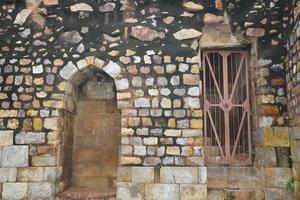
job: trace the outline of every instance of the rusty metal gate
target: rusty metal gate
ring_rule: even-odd
[[[203,76],[204,84],[203,88],[204,96],[204,120],[205,142],[205,163],[208,165],[212,164],[225,165],[247,165],[251,164],[251,149],[250,114],[249,89],[248,62],[247,51],[203,51]]]

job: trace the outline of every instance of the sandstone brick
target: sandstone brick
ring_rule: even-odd
[[[43,177],[44,169],[41,167],[28,167],[24,168],[18,168],[17,173],[17,180],[20,182],[33,182],[38,181],[42,182],[43,181]]]
[[[200,82],[199,78],[199,75],[189,74],[184,74],[183,77],[183,83],[186,85],[199,85],[199,80]]]
[[[174,200],[178,200],[180,199],[179,192],[179,185],[175,184],[146,184],[145,187],[145,200],[170,200],[170,199]]]
[[[0,132],[0,146],[6,146],[13,145],[13,131],[9,130],[3,130],[1,131]]]
[[[26,200],[27,198],[28,183],[4,183],[3,186],[2,199],[5,200]]]
[[[0,110],[0,117],[17,117],[18,113],[18,111],[16,110]]]
[[[176,146],[170,146],[172,147],[167,147],[166,153],[170,155],[180,155],[180,148]]]
[[[196,184],[180,184],[180,200],[206,200],[207,198],[207,187],[206,185]]]
[[[15,182],[16,180],[16,173],[17,169],[15,168],[0,168],[0,183],[7,182]]]
[[[2,167],[25,167],[29,165],[28,157],[28,146],[23,146],[19,145],[21,146],[9,146],[3,147],[2,155],[2,159],[0,165]]]
[[[288,128],[286,127],[276,127],[272,128],[263,128],[258,131],[254,134],[254,138],[256,146],[260,146],[279,147],[289,147],[290,143],[289,142],[289,137]]]
[[[32,159],[32,166],[55,166],[56,164],[56,157],[54,156],[45,155],[41,155],[39,156],[33,156]]]
[[[254,165],[257,167],[275,167],[277,162],[276,158],[276,154],[275,149],[274,147],[256,147],[255,150],[255,154]]]
[[[120,182],[132,182],[132,167],[122,166],[123,167],[118,167],[117,172],[117,180]]]
[[[136,157],[131,157],[121,156],[120,160],[120,164],[123,165],[131,165],[129,164],[133,165],[140,164],[142,163],[142,160],[140,158]]]
[[[130,183],[118,182],[117,185],[117,199],[120,200],[143,200],[145,199],[144,188],[144,184],[138,183]]]
[[[154,181],[154,167],[132,167],[132,182],[135,183],[153,183]]]
[[[144,160],[143,165],[146,166],[156,166],[160,164],[161,164],[161,159],[158,157],[146,157]]]
[[[44,143],[46,139],[45,137],[45,133],[43,132],[22,132],[18,134],[17,134],[15,138],[16,140],[16,144],[40,144]]]
[[[54,199],[53,198],[54,193],[55,195],[55,185],[54,183],[46,182],[38,182],[36,183],[29,183],[28,188],[28,198],[31,199],[48,200]]]
[[[199,180],[198,177],[198,169],[195,167],[162,167],[160,170],[160,181],[161,183],[176,184],[180,183],[191,184],[197,184]]]
[[[268,187],[285,188],[286,188],[286,184],[288,180],[291,176],[291,169],[289,168],[265,168],[265,186]]]

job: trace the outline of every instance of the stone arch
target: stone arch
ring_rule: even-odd
[[[59,113],[60,117],[60,127],[59,132],[60,142],[58,154],[59,161],[58,165],[61,167],[62,173],[61,179],[58,185],[59,187],[57,191],[62,191],[71,186],[72,172],[72,159],[66,156],[67,155],[73,154],[74,132],[73,127],[75,122],[74,117],[76,115],[78,104],[77,106],[78,94],[79,94],[78,87],[82,84],[86,82],[91,74],[100,73],[105,77],[113,81],[115,89],[115,94],[116,108],[119,109],[121,108],[118,103],[117,98],[118,92],[125,89],[128,89],[129,85],[128,80],[123,76],[121,67],[118,64],[111,61],[105,64],[105,62],[100,59],[91,56],[80,60],[75,64],[70,61],[60,70],[59,75],[65,80],[64,85],[65,83],[63,98],[63,103],[62,108]],[[121,118],[118,123],[121,127]],[[119,130],[119,136],[121,136],[121,130]],[[119,155],[117,155],[117,159],[119,159]],[[120,143],[116,144],[119,145]]]

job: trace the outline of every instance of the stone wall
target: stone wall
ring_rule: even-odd
[[[64,168],[70,164],[68,154],[64,154],[64,149],[71,153],[70,141],[73,135],[72,128],[72,115],[76,113],[76,91],[79,84],[86,81],[86,73],[104,72],[114,80],[117,93],[117,106],[121,113],[121,139],[119,164],[125,166],[129,173],[126,179],[118,178],[118,194],[131,196],[131,186],[138,194],[137,199],[156,199],[161,190],[170,190],[175,199],[184,199],[189,197],[195,188],[204,192],[190,198],[205,198],[205,181],[194,180],[204,168],[202,103],[201,56],[201,47],[205,46],[205,41],[219,39],[219,44],[210,47],[230,47],[245,44],[251,47],[251,62],[253,98],[253,112],[256,117],[253,127],[283,126],[287,124],[285,117],[286,107],[284,72],[281,58],[284,54],[282,36],[286,22],[285,15],[289,9],[289,4],[271,0],[265,2],[233,1],[206,0],[201,4],[179,1],[119,1],[107,3],[100,1],[86,1],[28,0],[25,4],[14,0],[0,2],[0,85],[0,147],[0,187],[3,199],[50,199],[63,188],[61,183],[71,174]],[[181,171],[189,177],[194,174],[193,178],[186,180],[178,174],[167,174],[172,172],[176,173]],[[211,31],[219,29],[217,37],[210,37],[207,31],[209,26]],[[233,40],[233,44],[227,46],[221,43],[228,36]],[[148,176],[136,177],[135,169]],[[199,43],[200,36],[206,36],[206,40]],[[169,177],[179,176],[178,181]]]
[[[300,56],[299,54],[300,50],[299,46],[300,42],[300,18],[299,20],[300,12],[300,1],[293,1],[293,8],[291,11],[290,19],[291,29],[292,30],[286,43],[286,47],[288,52],[285,61],[285,67],[288,72],[286,76],[287,82],[288,100],[288,104],[290,120],[290,124],[292,127],[289,134],[290,138],[291,152],[291,159],[293,163],[292,174],[294,182],[296,199],[300,199],[300,181],[299,177],[300,171],[299,165],[300,157],[300,141],[299,118],[299,85],[300,75],[299,71],[300,63]]]

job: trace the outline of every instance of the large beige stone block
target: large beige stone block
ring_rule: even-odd
[[[179,185],[177,184],[146,184],[145,187],[145,200],[178,200],[180,199],[179,194]]]
[[[13,131],[9,130],[2,130],[4,131],[0,131],[0,146],[6,146],[13,145]]]
[[[286,184],[288,180],[292,175],[291,170],[290,168],[265,168],[264,172],[265,180],[265,186],[268,187],[285,188],[286,188]]]
[[[38,181],[42,182],[43,181],[43,177],[44,169],[41,167],[27,167],[23,168],[18,168],[17,171],[17,180],[21,182],[33,182]]]
[[[55,193],[55,185],[54,183],[46,182],[37,182],[35,183],[29,183],[28,188],[28,199],[33,200],[53,200],[53,197]]]
[[[160,182],[163,183],[172,183],[176,184],[180,183],[193,184],[197,184],[199,180],[198,177],[198,168],[196,167],[162,167],[160,170]]]
[[[56,164],[56,157],[54,156],[42,155],[40,156],[33,156],[32,159],[32,165],[35,166],[55,166]]]
[[[3,185],[2,200],[27,200],[27,197],[28,183],[22,183],[18,182],[20,183],[4,183]]]
[[[269,127],[268,128],[264,128],[260,129],[254,133],[254,137],[255,145],[258,146],[281,147],[289,147],[290,144],[289,139],[289,131],[288,127],[272,127],[274,128]]]
[[[117,181],[120,182],[132,182],[132,167],[128,166],[120,166],[122,167],[118,167],[117,172]]]
[[[3,147],[2,153],[2,157],[0,165],[2,167],[24,167],[28,166],[29,163],[28,158],[29,157],[28,152],[28,146],[22,145],[18,145],[20,146],[9,146]]]
[[[296,199],[295,198],[293,192],[288,190],[285,188],[266,188],[265,191],[265,200],[298,200]]]
[[[132,182],[137,183],[153,183],[154,181],[154,167],[132,167]]]
[[[276,155],[275,148],[273,147],[257,147],[255,148],[255,152],[254,165],[257,167],[275,167],[277,162],[276,161]]]
[[[207,187],[206,185],[196,184],[181,184],[180,187],[180,200],[206,200],[207,198]]]
[[[16,174],[17,168],[0,168],[0,183],[7,182],[15,182],[16,180]]]
[[[244,200],[255,200],[255,192],[252,190],[226,190],[225,193],[225,199]]]
[[[132,183],[118,182],[117,185],[117,200],[143,200],[145,199],[144,194],[145,191],[144,184],[138,183]]]
[[[300,140],[292,140],[290,141],[291,145],[291,155],[294,162],[300,162]]]

